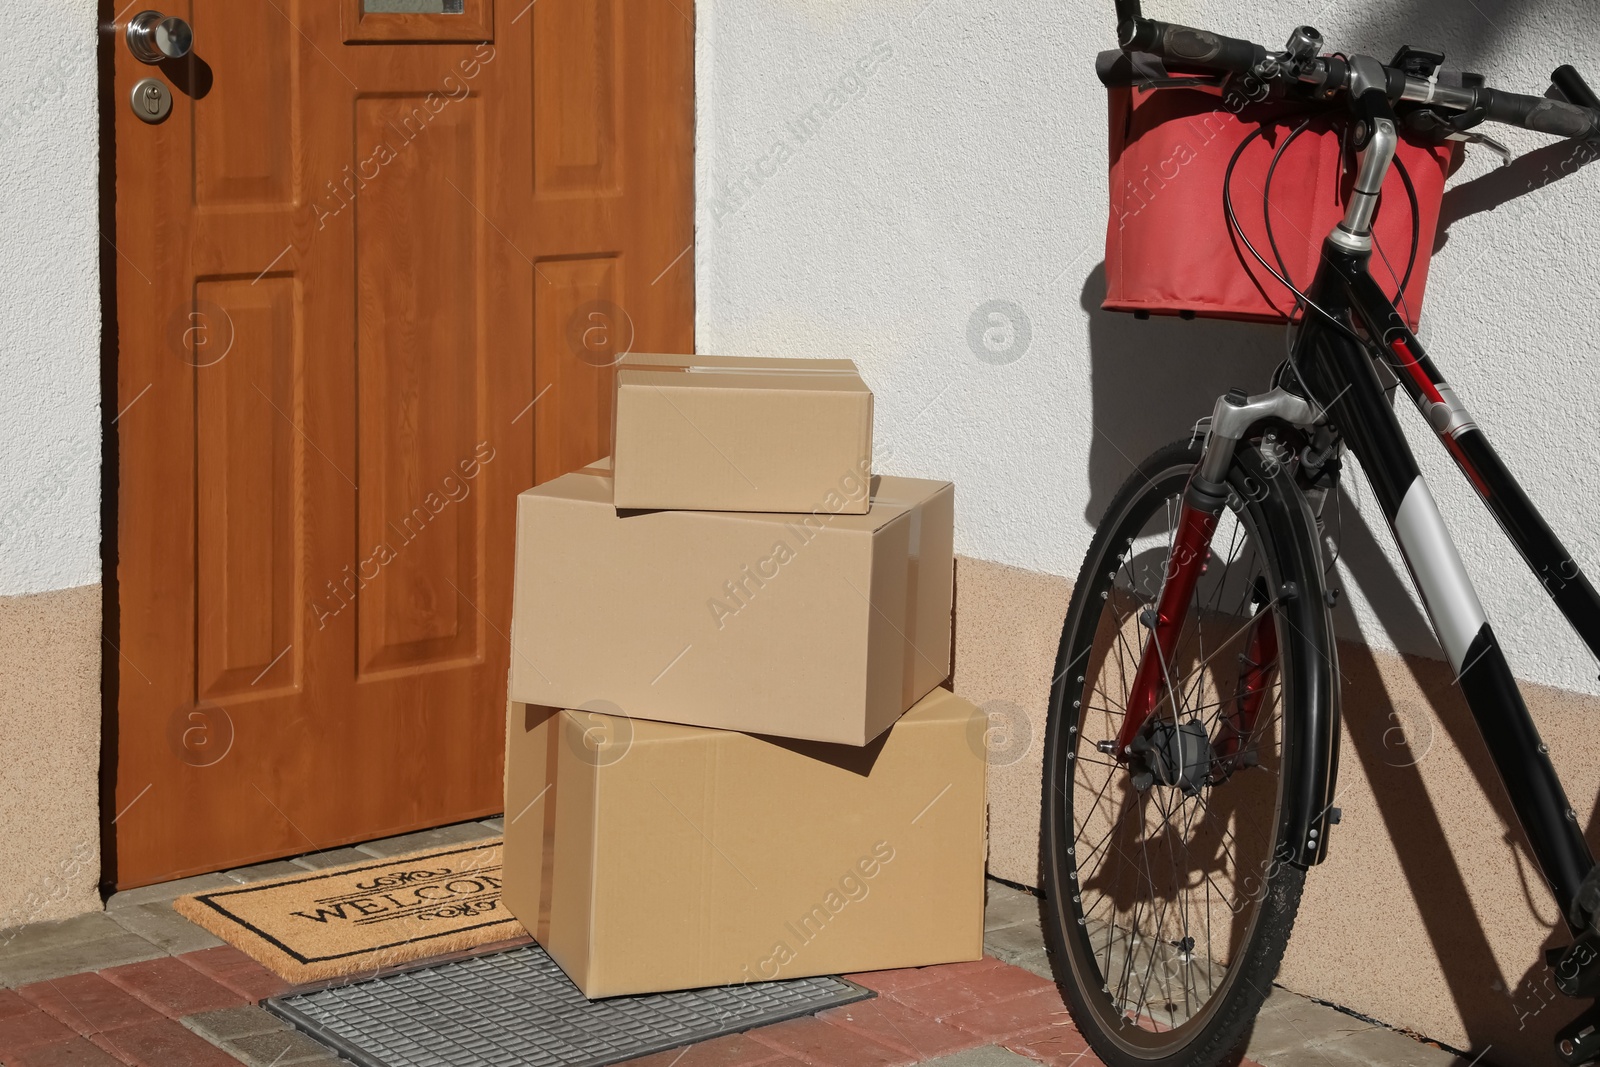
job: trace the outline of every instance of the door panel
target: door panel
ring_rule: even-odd
[[[535,127],[534,157],[536,194],[615,192],[618,170],[617,150],[618,98],[615,73],[617,41],[612,0],[594,0],[584,4],[555,4],[533,10],[535,32],[541,40],[561,43],[541,54],[534,70],[534,96],[562,115],[584,115],[588,121],[552,123]]]
[[[484,101],[469,96],[427,121],[426,144],[398,153],[356,201],[358,436],[360,480],[358,544],[372,553],[368,571],[382,574],[362,591],[358,660],[362,675],[408,667],[423,669],[476,660],[481,652],[473,604],[482,598],[477,579],[478,536],[484,516],[458,464],[472,463],[476,446],[492,436],[479,415],[488,408],[480,340],[489,335],[488,304],[478,299],[480,261],[487,228],[460,191],[481,196],[479,164]],[[359,99],[356,108],[356,145],[376,144],[426,108],[425,93]]]
[[[197,525],[213,535],[199,540],[196,582],[198,690],[208,701],[273,692],[294,685],[299,659],[296,653],[301,577],[297,487],[302,451],[292,429],[276,412],[299,409],[298,290],[292,278],[268,276],[258,280],[234,279],[201,280],[195,287],[196,307],[228,308],[227,318],[213,325],[189,327],[215,331],[195,345],[207,365],[195,378],[195,436],[206,445],[195,453]]]
[[[692,351],[692,6],[684,0],[466,0],[461,14],[382,14],[360,0],[191,0],[168,9],[194,23],[196,50],[191,60],[146,68],[116,42],[118,421],[117,535],[120,631],[108,877],[123,888],[500,811],[515,495],[527,486],[601,458],[609,449],[611,364],[629,348]],[[173,112],[158,126],[139,122],[125,103],[136,79],[155,76],[173,88]]]
[[[291,205],[295,196],[295,121],[298,105],[297,36],[291,24],[268,3],[234,0],[195,0],[191,9],[193,25],[225,26],[227,31],[200,43],[195,54],[204,60],[212,82],[202,105],[191,112],[194,129],[193,175],[195,204],[204,207],[255,205]],[[119,53],[118,66],[127,58]],[[152,72],[143,67],[139,76]]]
[[[628,349],[629,319],[622,313],[621,268],[619,257],[609,255],[544,260],[539,263],[533,298],[536,316],[536,344],[545,357],[537,362],[536,388],[567,399],[554,407],[537,426],[535,482],[543,482],[609,453],[613,376],[612,366]]]

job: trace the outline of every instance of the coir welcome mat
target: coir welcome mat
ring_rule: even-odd
[[[494,840],[468,846],[421,852],[395,858],[313,872],[305,876],[192,895],[175,900],[173,907],[188,919],[250,955],[292,983],[305,984],[356,973],[369,973],[417,959],[434,957],[524,935],[524,927],[506,911],[501,901],[502,841]]]

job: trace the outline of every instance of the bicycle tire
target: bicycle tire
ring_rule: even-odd
[[[1256,878],[1256,887],[1239,898],[1253,909],[1241,937],[1230,936],[1223,964],[1215,962],[1213,887],[1236,918],[1240,913],[1204,868],[1206,948],[1200,949],[1181,881],[1188,876],[1190,853],[1173,854],[1173,895],[1182,898],[1182,926],[1167,926],[1172,900],[1156,911],[1157,877],[1149,855],[1150,840],[1171,850],[1171,835],[1147,836],[1150,808],[1165,812],[1159,791],[1178,789],[1157,781],[1141,791],[1127,768],[1114,763],[1094,746],[1095,697],[1112,704],[1094,670],[1096,642],[1106,645],[1101,664],[1136,654],[1124,638],[1130,616],[1118,614],[1118,603],[1140,603],[1153,589],[1122,589],[1140,532],[1165,508],[1167,524],[1200,457],[1199,443],[1186,440],[1157,451],[1133,473],[1112,501],[1085,557],[1064,625],[1051,693],[1044,760],[1041,857],[1046,906],[1045,933],[1057,982],[1083,1036],[1108,1067],[1216,1067],[1237,1048],[1276,976],[1298,909],[1306,872],[1292,862],[1284,798],[1292,787],[1292,767],[1278,758],[1271,819],[1260,819],[1259,800],[1246,820],[1245,799],[1266,790],[1259,776],[1234,797],[1233,829],[1261,838],[1267,859],[1233,857],[1239,875]],[[1304,716],[1293,704],[1304,689],[1295,673],[1300,641],[1332,648],[1317,547],[1301,545],[1285,508],[1304,506],[1291,472],[1248,443],[1241,445],[1229,477],[1228,515],[1255,538],[1260,576],[1250,581],[1253,612],[1270,590],[1296,590],[1287,600],[1272,594],[1268,624],[1243,614],[1252,634],[1271,624],[1279,649],[1276,726],[1278,757]],[[1155,930],[1140,930],[1137,902],[1123,928],[1117,923],[1119,880],[1079,867],[1093,860],[1090,832],[1110,824],[1099,847],[1109,863],[1114,845],[1121,866],[1132,858],[1116,841],[1135,810],[1142,811],[1136,828]],[[1196,796],[1205,813],[1184,823],[1185,830],[1216,823],[1210,801],[1260,768],[1271,771],[1274,755],[1264,743],[1259,718],[1251,726],[1257,766],[1238,763],[1216,784],[1219,725],[1206,726],[1213,764]],[[1182,1020],[1169,981],[1178,974],[1186,1009],[1205,975],[1210,995]],[[1103,797],[1119,772],[1126,780],[1121,814],[1103,815]],[[1130,1005],[1130,985],[1120,972],[1133,970],[1142,951],[1149,959],[1139,1001]],[[1157,962],[1162,964],[1168,999],[1158,1006],[1145,997]],[[1230,704],[1219,676],[1216,720],[1234,722],[1243,704]],[[1206,674],[1227,645],[1214,648],[1197,667],[1199,695],[1206,695]],[[1102,762],[1106,783],[1090,805],[1083,796]],[[1189,683],[1169,679],[1166,699],[1176,708]],[[1090,887],[1099,883],[1112,907],[1106,920]],[[1110,739],[1117,733],[1102,721],[1099,734]],[[1230,579],[1225,569],[1215,588],[1225,590]],[[1217,559],[1215,538],[1207,573]]]

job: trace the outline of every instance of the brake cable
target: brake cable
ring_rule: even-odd
[[[1257,138],[1263,136],[1266,127],[1259,126],[1245,137],[1233,154],[1225,171],[1223,181],[1223,204],[1227,221],[1231,229],[1254,259],[1282,285],[1297,297],[1298,302],[1324,318],[1338,330],[1356,342],[1365,350],[1370,350],[1370,344],[1342,321],[1313,301],[1261,255],[1244,232],[1234,207],[1231,191],[1232,175],[1245,149]]]

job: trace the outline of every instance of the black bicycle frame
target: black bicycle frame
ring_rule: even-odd
[[[1351,332],[1308,310],[1293,349],[1293,370],[1360,461],[1399,546],[1535,856],[1571,927],[1578,933],[1587,918],[1574,908],[1580,887],[1595,865],[1579,824],[1407,442],[1372,354]],[[1573,628],[1600,658],[1600,597],[1440,374],[1392,301],[1367,270],[1370,253],[1354,252],[1326,243],[1318,273],[1307,295],[1319,307],[1349,327],[1358,322],[1452,456]]]

